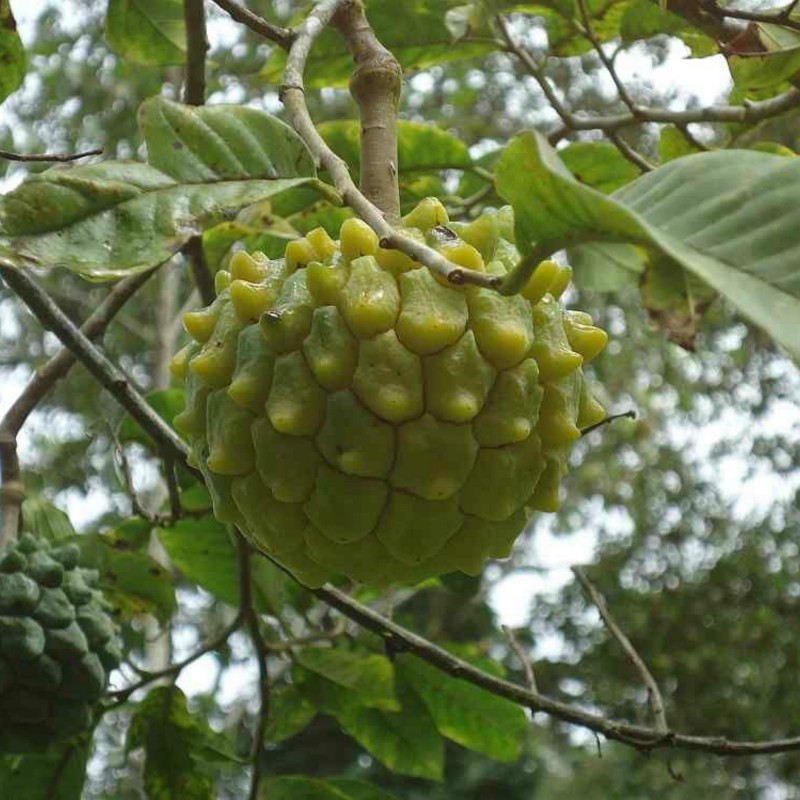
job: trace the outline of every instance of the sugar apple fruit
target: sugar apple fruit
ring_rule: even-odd
[[[456,570],[475,575],[489,558],[507,557],[531,510],[552,511],[559,507],[559,485],[571,446],[585,427],[602,420],[606,414],[585,383],[582,367],[602,350],[608,338],[585,313],[565,310],[558,299],[569,283],[571,270],[548,260],[539,265],[521,294],[507,297],[486,288],[447,285],[402,252],[381,248],[375,232],[355,217],[343,222],[337,242],[320,227],[287,245],[284,259],[270,260],[260,253],[237,252],[217,278],[217,299],[207,308],[184,315],[185,328],[194,340],[174,357],[173,372],[186,383],[186,408],[174,421],[191,445],[195,462],[205,476],[219,520],[237,525],[259,547],[312,587],[337,574],[374,586],[418,580]],[[433,198],[423,201],[402,220],[406,234],[433,245],[452,262],[471,269],[502,275],[518,261],[510,207],[487,213],[467,224],[450,223],[443,205]]]
[[[74,543],[55,547],[26,533],[19,540],[0,551],[0,754],[40,752],[56,741],[68,738],[90,729],[93,722],[93,711],[105,690],[109,672],[118,665],[120,657],[115,626],[100,592],[95,588],[97,572],[78,567],[79,549]]]

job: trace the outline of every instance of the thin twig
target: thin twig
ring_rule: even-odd
[[[608,137],[623,157],[632,163],[643,172],[647,172],[652,171],[655,167],[645,158],[627,143],[624,140],[619,133],[615,131],[607,132]]]
[[[638,106],[630,95],[624,83],[619,76],[612,61],[604,51],[602,43],[597,36],[593,27],[586,0],[578,0],[578,3],[582,21],[582,32],[592,45],[610,76],[618,92],[621,101],[629,110],[634,117],[638,117]]]
[[[605,598],[591,582],[580,567],[573,567],[572,571],[586,594],[597,609],[606,627],[619,644],[639,674],[647,690],[656,729],[663,733],[669,732],[663,699],[659,687],[646,664],[629,639],[616,622],[609,611]]]
[[[261,757],[264,748],[271,703],[271,687],[267,661],[269,650],[261,630],[259,618],[254,607],[252,591],[251,550],[249,544],[240,532],[236,531],[235,535],[238,555],[240,590],[240,613],[248,628],[257,658],[259,673],[260,708],[251,752],[252,772],[248,800],[258,800],[262,771]]]
[[[94,376],[140,424],[155,441],[182,462],[186,460],[190,450],[174,430],[167,425],[162,420],[114,363],[92,344],[91,340],[73,323],[49,297],[29,271],[24,271],[6,262],[0,261],[0,274],[6,282],[26,304],[44,327],[54,333],[88,369]]]
[[[525,653],[521,645],[510,627],[502,625],[501,629],[506,637],[510,647],[521,663],[524,671],[528,688],[538,694],[538,687],[536,679],[532,660],[529,654]]]
[[[103,149],[94,149],[73,154],[21,154],[4,150],[0,150],[0,158],[12,161],[25,163],[32,162],[53,162],[64,163],[102,154]]]
[[[629,113],[604,116],[580,117],[571,112],[560,100],[544,74],[544,63],[538,64],[529,51],[512,36],[505,19],[500,15],[496,15],[495,21],[503,39],[497,43],[499,47],[517,58],[542,89],[546,97],[562,121],[563,126],[550,133],[549,140],[554,144],[571,132],[594,130],[608,132],[645,122],[674,124],[680,126],[692,123],[713,122],[753,123],[779,115],[800,105],[800,90],[794,87],[772,98],[761,101],[747,101],[741,105],[715,105],[683,110],[674,110],[662,107],[650,108],[637,106],[637,114]]]
[[[310,50],[314,42],[328,24],[341,4],[350,0],[323,0],[296,30],[297,36],[290,49],[281,87],[281,97],[287,110],[290,123],[312,153],[329,173],[344,200],[379,236],[381,247],[400,250],[452,283],[457,284],[468,283],[496,289],[502,281],[499,277],[463,268],[449,261],[433,249],[396,231],[384,217],[380,210],[361,193],[352,180],[347,164],[332,151],[319,134],[309,114],[305,99],[303,73]]]
[[[635,420],[637,417],[637,412],[633,409],[608,416],[599,422],[581,429],[581,436],[585,436],[594,431],[618,420],[623,419],[631,419]]]
[[[206,55],[209,49],[205,19],[205,7],[204,0],[183,0],[184,19],[186,34],[186,75],[184,95],[184,103],[196,106],[203,105],[205,101],[206,85]]]
[[[17,435],[30,414],[43,399],[59,379],[66,375],[77,359],[69,349],[64,347],[37,370],[24,389],[0,421],[0,464],[2,468],[2,488],[0,492],[0,514],[3,520],[0,543],[6,543],[16,538],[20,520],[20,506],[24,496],[24,488],[20,480],[20,469],[17,453]],[[89,339],[94,339],[103,333],[108,325],[132,296],[154,274],[153,270],[129,277],[118,282],[80,328]]]
[[[296,36],[295,32],[289,29],[274,25],[268,22],[263,18],[233,0],[212,0],[215,4],[225,11],[235,20],[243,24],[257,34],[277,44],[287,51],[291,46]]]
[[[230,624],[217,636],[212,639],[186,658],[163,669],[155,672],[147,672],[141,680],[124,689],[109,693],[110,698],[115,702],[105,708],[104,713],[126,702],[136,692],[154,682],[166,678],[171,678],[179,675],[182,670],[205,655],[218,649],[226,643],[232,634],[242,626],[244,620],[240,612]]]
[[[195,285],[202,301],[206,305],[210,305],[216,297],[214,279],[205,256],[201,236],[192,236],[183,247],[183,252],[188,259]]]

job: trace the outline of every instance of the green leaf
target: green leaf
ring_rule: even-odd
[[[400,691],[401,708],[397,712],[363,706],[361,695],[316,673],[297,667],[293,672],[299,691],[320,710],[335,717],[347,733],[388,768],[403,774],[434,780],[442,780],[444,757],[444,744],[424,706],[412,692]]]
[[[10,6],[10,0],[0,0],[0,63],[2,67],[0,71],[0,103],[21,85],[25,75],[26,59],[24,48],[16,26],[16,22]]]
[[[301,693],[296,686],[290,685],[273,692],[270,701],[270,715],[265,737],[267,742],[274,744],[290,738],[305,729],[317,714],[317,710]]]
[[[588,243],[569,249],[569,262],[574,272],[575,283],[583,289],[606,292],[638,287],[640,280],[640,276],[646,268],[646,261],[640,249],[626,244],[608,244]]]
[[[357,694],[359,703],[365,706],[387,710],[395,710],[399,708],[395,692],[393,664],[382,655],[348,651],[336,648],[308,647],[296,652],[296,661],[307,669]]]
[[[120,277],[156,266],[181,249],[189,238],[236,214],[241,208],[311,182],[308,178],[268,180],[227,181],[182,185],[149,165],[120,162],[106,162],[78,167],[54,167],[31,177],[0,201],[0,247],[4,245],[16,253],[17,259],[41,266],[62,265],[91,279],[102,280]]]
[[[605,193],[610,193],[638,177],[641,173],[637,167],[622,156],[615,146],[606,142],[576,142],[559,151],[559,155],[567,167],[580,182]]]
[[[516,137],[504,152],[496,171],[497,190],[514,206],[517,244],[524,253],[543,254],[593,241],[632,242],[672,261],[675,269],[686,269],[732,302],[747,318],[767,331],[796,358],[800,358],[800,338],[796,332],[800,312],[800,205],[796,201],[800,175],[800,160],[760,152],[736,150],[702,153],[680,158],[645,175],[608,197],[576,182],[541,135],[530,132]],[[594,258],[602,262],[604,248],[595,248]]]
[[[48,800],[80,800],[85,780],[89,748],[88,744],[73,742],[62,746],[61,750],[48,755],[38,756],[6,756],[0,758],[0,797],[23,800],[39,798],[48,798]]]
[[[172,388],[173,389],[158,390],[147,393],[144,398],[157,414],[171,427],[173,418],[185,408],[185,395],[183,390]],[[153,440],[132,416],[126,414],[119,427],[118,436],[121,442],[137,442],[146,446],[152,446]]]
[[[675,125],[667,125],[662,128],[659,141],[659,153],[661,162],[665,163],[679,157],[692,154],[701,151],[689,141],[683,133]]]
[[[448,0],[408,0],[399,4],[393,0],[371,0],[369,7],[369,21],[381,43],[395,55],[405,72],[416,71],[447,62],[484,55],[497,49],[493,38],[486,36],[472,38],[468,36],[455,42],[446,24],[446,16],[449,6]],[[305,79],[307,86],[345,86],[353,70],[352,58],[341,34],[329,27],[324,31],[316,42],[308,59]],[[277,85],[281,82],[286,55],[276,47],[267,62],[262,73],[265,79]]]
[[[525,740],[529,732],[529,723],[523,710],[517,704],[450,676],[410,655],[400,655],[396,660],[398,674],[406,686],[420,697],[441,734],[462,746],[503,762],[514,762],[520,757]]]
[[[266,800],[394,800],[393,796],[369,784],[360,781],[344,779],[332,779],[324,780],[302,776],[282,776],[265,781],[261,796]]]
[[[127,545],[111,538],[96,534],[89,534],[76,538],[81,550],[81,560],[84,565],[98,570],[100,574],[99,585],[109,601],[126,616],[149,612],[163,622],[167,621],[176,609],[175,593],[171,578],[165,569],[145,552],[127,552]]]
[[[76,533],[67,514],[42,496],[37,494],[28,494],[22,502],[23,529],[44,538],[53,543],[73,537]]]
[[[213,800],[215,795],[213,778],[207,762],[209,744],[217,738],[205,721],[189,713],[185,695],[176,686],[162,686],[152,689],[135,710],[128,733],[126,748],[127,752],[144,747],[144,786],[149,800]]]
[[[400,175],[414,171],[431,171],[449,168],[460,169],[469,169],[473,163],[466,145],[463,141],[436,125],[400,120],[398,124],[398,167]],[[319,127],[319,131],[331,148],[357,172],[360,166],[360,124],[356,120],[324,122]]]
[[[327,781],[328,785],[333,787],[342,792],[351,800],[395,800],[395,796],[388,793],[371,784],[361,781],[351,779],[339,778],[334,778]]]
[[[225,527],[210,516],[200,519],[182,519],[169,528],[157,528],[158,537],[173,563],[185,577],[231,606],[238,607],[240,600],[240,588],[238,557],[235,548]],[[286,584],[290,579],[280,570],[264,559],[253,559],[251,563],[251,579],[254,602],[258,610],[278,614],[286,601],[285,596]]]
[[[700,57],[716,54],[718,50],[715,41],[692,25],[684,18],[664,8],[655,0],[632,0],[625,10],[620,21],[620,33],[623,43],[631,44],[635,41],[661,35],[677,36],[691,49],[693,56]]]
[[[265,112],[244,106],[226,105],[197,107],[179,104],[159,96],[143,102],[139,110],[139,124],[147,146],[149,163],[177,181],[184,183],[203,183],[250,178],[292,178],[317,176],[314,161],[302,140],[287,124]]]
[[[183,64],[185,60],[185,31],[182,0],[109,0],[106,22],[106,38],[111,47],[120,55],[137,63],[152,66],[162,66]]]

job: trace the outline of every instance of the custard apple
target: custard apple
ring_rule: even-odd
[[[94,708],[105,690],[109,672],[118,665],[120,657],[116,628],[99,591],[95,587],[97,572],[78,567],[79,549],[74,543],[56,547],[29,534],[0,551],[0,753],[40,752],[56,741],[74,736],[91,728]]]
[[[191,444],[194,462],[204,474],[219,520],[237,525],[259,547],[313,587],[338,574],[374,586],[418,580],[456,570],[475,575],[489,558],[507,557],[531,510],[552,511],[559,508],[559,486],[571,447],[582,429],[604,419],[605,412],[588,387],[581,368],[604,348],[608,338],[585,313],[565,310],[558,299],[569,283],[571,270],[551,261],[541,262],[521,294],[507,297],[487,288],[447,285],[402,252],[381,248],[373,230],[353,217],[343,222],[337,242],[320,227],[287,245],[284,259],[270,260],[260,253],[237,252],[217,278],[217,299],[207,308],[185,314],[184,324],[193,341],[175,356],[172,370],[186,385],[186,407],[174,422]],[[403,218],[404,232],[435,247],[452,262],[471,269],[502,275],[517,262],[511,208],[486,213],[469,223],[450,223],[443,205],[430,197]]]

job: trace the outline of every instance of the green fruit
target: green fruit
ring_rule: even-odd
[[[359,219],[347,219],[336,243],[320,228],[287,245],[285,259],[270,261],[259,253],[237,252],[217,282],[219,296],[209,308],[187,314],[185,327],[194,340],[175,357],[172,370],[186,385],[186,408],[174,421],[191,443],[193,458],[205,475],[219,520],[238,525],[255,544],[313,587],[338,574],[375,586],[415,581],[453,570],[477,574],[489,558],[506,558],[532,510],[553,511],[559,507],[559,486],[573,441],[606,414],[585,383],[582,367],[606,345],[607,337],[584,312],[566,312],[559,301],[572,271],[551,261],[541,263],[520,295],[509,297],[476,286],[450,286],[401,252],[380,248],[377,236]],[[429,197],[403,220],[403,232],[431,245],[460,266],[502,275],[516,263],[511,209],[489,212],[468,224],[450,223],[440,202]]]
[[[93,710],[105,690],[109,672],[120,663],[116,628],[108,613],[100,592],[94,588],[98,573],[78,567],[79,550],[74,544],[53,548],[46,542],[27,534],[0,552],[0,753],[42,752],[53,743],[91,729]]]

